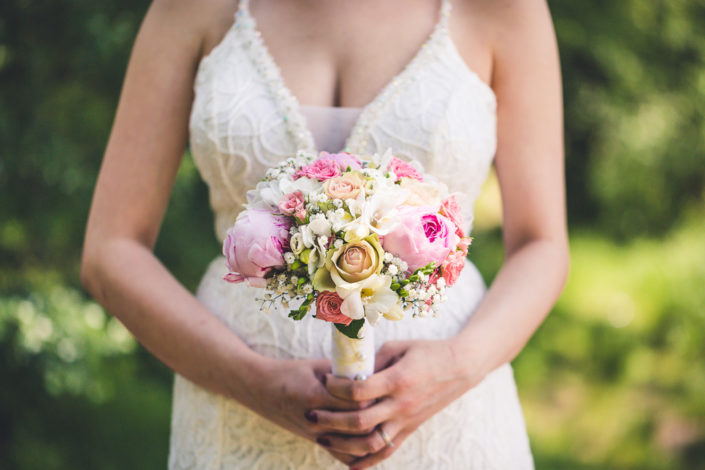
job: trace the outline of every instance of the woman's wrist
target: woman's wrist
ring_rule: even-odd
[[[479,334],[477,330],[468,327],[456,335],[448,339],[449,346],[455,360],[456,368],[456,373],[466,381],[473,387],[483,380],[485,376],[493,370],[495,361],[493,360],[491,344],[487,344],[486,337]]]
[[[257,386],[262,384],[266,379],[265,377],[273,367],[276,360],[258,353],[245,345],[238,345],[235,351],[232,351],[225,359],[225,365],[223,374],[227,397],[235,400],[249,407],[256,401],[257,391]]]

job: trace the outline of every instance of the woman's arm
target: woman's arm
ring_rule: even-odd
[[[134,44],[112,130],[99,174],[87,225],[81,275],[84,285],[107,310],[117,317],[145,347],[169,367],[210,390],[233,396],[241,394],[242,384],[227,382],[241,379],[231,373],[232,365],[254,366],[259,358],[173,278],[152,252],[186,143],[188,118],[193,97],[192,87],[197,61],[201,51],[201,39],[196,23],[187,26],[184,21],[193,2],[162,1],[154,2],[149,8]]]
[[[330,431],[325,437],[330,448],[362,457],[354,463],[354,468],[366,468],[389,456],[408,435],[427,419],[478,383],[491,371],[515,357],[552,307],[565,282],[569,260],[564,197],[562,103],[558,53],[549,11],[545,2],[493,0],[491,10],[495,27],[493,84],[498,100],[498,144],[496,166],[501,188],[504,208],[504,237],[506,260],[489,290],[463,330],[451,340],[389,342],[378,351],[378,367],[383,369],[362,383],[328,376],[327,389],[339,398],[361,400],[382,399],[378,404],[357,412],[316,411],[319,426]],[[337,433],[371,431],[380,424],[396,445],[388,448],[377,431],[363,436],[340,437]]]
[[[328,361],[277,361],[261,356],[250,349],[172,276],[152,253],[187,139],[188,120],[193,96],[193,80],[206,31],[224,17],[232,17],[232,4],[226,11],[208,12],[217,4],[227,5],[232,2],[214,2],[155,0],[146,15],[133,48],[113,127],[99,174],[86,231],[81,276],[83,284],[105,308],[122,322],[141,344],[170,368],[202,387],[234,399],[287,429],[310,439],[315,438],[305,418],[306,411],[321,406],[331,409],[358,409],[358,403],[347,403],[328,394],[320,379],[330,368]]]
[[[505,252],[505,262],[466,328],[454,339],[458,358],[473,357],[471,367],[482,376],[516,356],[541,323],[561,292],[568,274],[569,254],[565,207],[562,95],[558,51],[547,5],[543,2],[520,1],[506,4],[498,13],[503,15],[494,52],[495,60],[493,86],[498,98],[498,145],[495,161],[503,202],[503,233]]]

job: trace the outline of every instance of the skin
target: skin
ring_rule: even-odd
[[[354,468],[367,468],[390,456],[418,426],[478,383],[495,368],[513,359],[543,320],[565,283],[569,262],[565,210],[561,86],[557,48],[547,4],[540,0],[454,0],[449,30],[465,63],[493,88],[498,98],[498,145],[495,164],[502,193],[505,263],[464,330],[447,340],[388,342],[378,351],[376,375],[360,383],[331,376],[328,360],[273,360],[252,351],[169,273],[152,252],[187,140],[193,81],[199,60],[218,44],[232,23],[236,2],[221,0],[153,0],[136,39],[97,183],[86,232],[81,275],[84,287],[131,331],[141,344],[174,371],[202,387],[235,400],[291,432],[324,445],[335,457]],[[418,0],[357,1],[319,0],[277,0],[252,0],[251,11],[289,89],[305,105],[362,106],[368,104],[393,75],[399,72],[425,41],[437,19],[438,1]],[[388,448],[376,430],[381,426],[396,445]]]

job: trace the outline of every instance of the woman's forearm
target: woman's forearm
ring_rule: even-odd
[[[468,368],[471,375],[481,378],[499,366],[511,360],[518,354],[549,312],[558,297],[567,277],[569,262],[569,254],[567,245],[549,240],[536,239],[526,243],[507,258],[487,293],[463,330],[452,339],[453,348],[460,362]]]
[[[85,286],[108,311],[120,320],[142,345],[170,368],[202,387],[246,403],[252,399],[248,386],[264,358],[253,351],[176,280],[147,247],[133,240],[124,238],[105,241],[85,254],[81,277]]]

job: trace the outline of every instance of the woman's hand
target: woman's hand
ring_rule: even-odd
[[[238,397],[239,401],[258,414],[295,434],[315,442],[319,441],[319,436],[328,431],[316,421],[316,416],[311,410],[326,410],[330,413],[334,410],[349,412],[368,406],[371,402],[347,400],[331,395],[325,386],[326,378],[331,374],[331,364],[329,360],[280,360],[265,358],[256,373],[247,380],[248,386],[244,387],[248,395]],[[346,464],[350,464],[354,460],[353,456],[337,452],[333,449],[327,449],[337,459]]]
[[[416,340],[387,342],[377,353],[376,364],[377,373],[365,381],[354,381],[327,374],[326,387],[330,394],[346,403],[376,400],[375,405],[351,411],[334,411],[317,408],[312,412],[320,429],[328,432],[319,436],[318,442],[339,454],[347,454],[357,457],[350,465],[355,468],[367,468],[390,456],[414,430],[436,413],[481,381],[482,377],[467,358],[458,357],[452,340]],[[393,446],[387,446],[380,429],[387,435]]]

